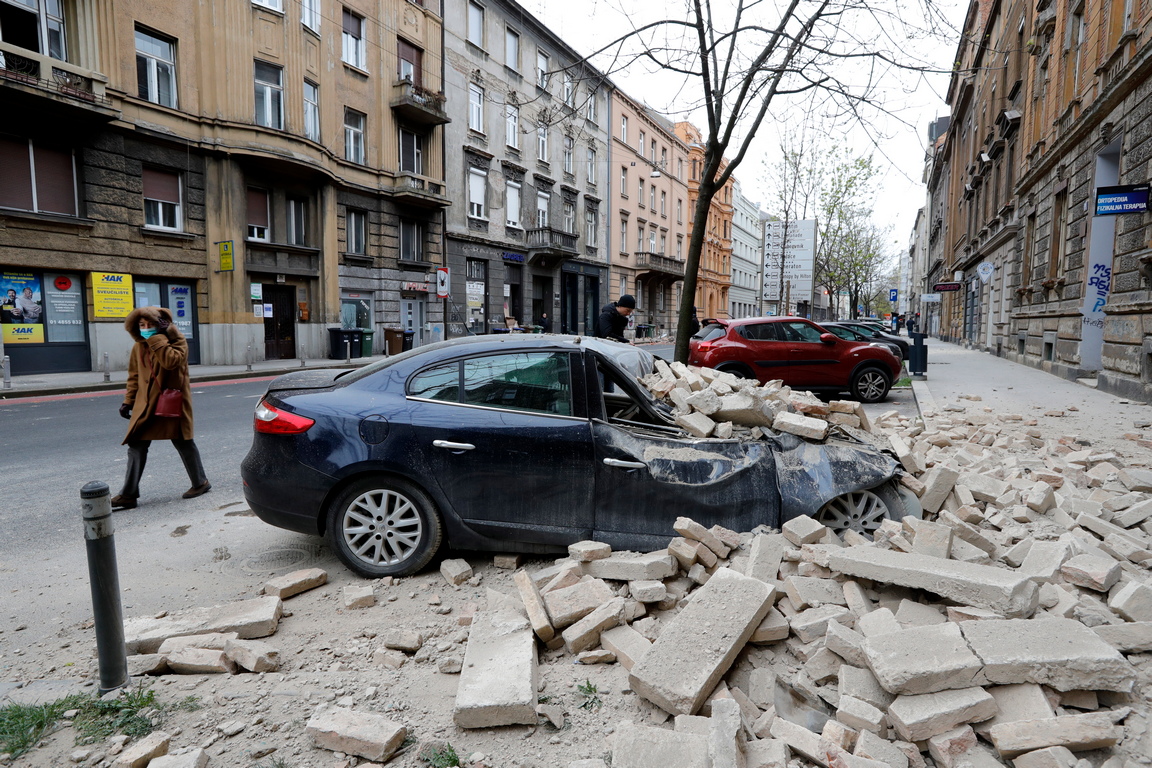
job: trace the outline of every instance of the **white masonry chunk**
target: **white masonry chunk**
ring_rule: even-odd
[[[1103,558],[1087,554],[1075,556],[1063,564],[1061,572],[1065,579],[1072,584],[1099,592],[1106,592],[1119,580],[1121,571],[1120,563],[1110,558]]]
[[[471,625],[458,687],[453,718],[457,726],[464,728],[485,728],[503,725],[522,724],[534,725],[537,721],[537,665],[534,635],[528,620],[517,613],[505,611],[478,611]]]
[[[1032,751],[1017,756],[1013,761],[1014,768],[1073,768],[1077,762],[1075,755],[1067,747],[1057,746]]]
[[[863,648],[871,669],[882,686],[890,692],[900,694],[925,694],[948,689],[964,689],[980,683],[981,661],[964,640],[959,625],[950,622],[938,625],[913,628],[868,638]],[[965,625],[983,624],[986,622],[966,622]]]
[[[711,435],[716,426],[716,422],[703,413],[693,412],[688,414],[678,415],[675,418],[675,423],[691,435],[700,438],[705,438]]]
[[[185,752],[160,756],[148,763],[148,768],[207,768],[210,759],[208,753],[202,748],[192,748]]]
[[[553,639],[555,633],[543,599],[539,592],[537,587],[527,572],[523,570],[519,570],[514,573],[513,578],[524,606],[528,618],[534,631],[541,640],[546,643]]]
[[[994,716],[997,711],[996,701],[982,688],[972,687],[962,689],[941,691],[936,693],[898,696],[888,708],[888,716],[892,725],[904,740],[911,741],[922,741],[964,724],[986,720]]]
[[[210,608],[199,608],[176,612],[162,618],[145,617],[125,620],[124,625],[125,642],[127,653],[154,653],[164,640],[170,637],[217,632],[236,632],[240,639],[255,639],[275,634],[282,611],[282,600],[273,596],[262,596]]]
[[[457,558],[455,559],[447,559],[442,562],[440,568],[440,572],[447,582],[454,586],[458,586],[473,576],[473,570],[466,560]]]
[[[361,712],[338,706],[321,706],[313,714],[306,726],[306,733],[311,736],[316,746],[333,751],[359,756],[375,761],[385,761],[402,745],[407,735],[407,727],[375,713]]]
[[[630,552],[613,552],[609,557],[583,563],[582,568],[585,574],[598,579],[609,579],[621,581],[660,580],[674,576],[678,569],[678,562],[666,549],[654,552],[641,554]]]
[[[821,419],[805,416],[781,410],[776,416],[772,423],[772,428],[777,431],[794,434],[801,437],[817,441],[825,439],[830,428],[828,422]]]
[[[863,700],[847,695],[841,695],[837,707],[836,718],[843,724],[859,731],[865,730],[880,734],[884,731],[886,724],[884,712]]]
[[[726,558],[729,554],[731,548],[725,544],[709,529],[690,518],[684,517],[678,517],[673,524],[673,530],[686,538],[704,545],[709,550],[719,558]],[[706,563],[709,567],[713,564]]]
[[[348,609],[361,609],[371,607],[376,604],[376,599],[371,584],[351,584],[344,586],[342,590],[343,606]]]
[[[597,608],[581,619],[564,630],[562,634],[565,644],[569,653],[578,653],[593,647],[599,643],[601,631],[616,626],[624,621],[625,599],[620,597],[615,597]]]
[[[989,732],[990,738],[1002,757],[1013,758],[1023,753],[1054,746],[1062,746],[1074,751],[1094,750],[1115,745],[1123,735],[1123,729],[1112,721],[1110,713],[1092,713],[1056,717],[1044,720],[1019,721],[995,725]]]
[[[681,768],[712,768],[707,736],[691,733],[686,733],[648,726],[636,725],[629,721],[623,721],[612,735],[612,768],[659,768],[670,766]]]
[[[273,672],[279,669],[280,663],[280,652],[268,643],[258,640],[228,640],[225,645],[224,651],[227,657],[240,667],[250,672],[258,673],[265,672]]]
[[[569,557],[578,562],[585,563],[606,558],[612,554],[611,546],[605,543],[585,540],[569,545],[568,549]]]
[[[163,731],[154,731],[124,749],[112,762],[112,768],[144,768],[149,765],[151,761],[167,753],[171,742],[171,736]]]
[[[955,468],[945,465],[938,464],[920,478],[925,486],[925,490],[920,500],[925,513],[937,513],[953,488],[960,473]]]
[[[318,568],[301,569],[273,579],[265,583],[262,591],[264,595],[269,595],[284,599],[325,584],[328,577],[325,570]]]
[[[1108,601],[1108,606],[1129,621],[1140,622],[1152,622],[1152,586],[1135,581],[1131,581],[1115,592]]]
[[[991,728],[1002,723],[1024,720],[1045,719],[1055,716],[1053,704],[1046,695],[1043,688],[1036,684],[1027,683],[1011,685],[991,686],[985,689],[996,700],[998,713],[992,719],[980,722],[974,726],[977,733],[985,737]]]
[[[652,642],[630,626],[623,625],[604,630],[599,637],[602,647],[614,653],[618,662],[629,672],[652,646]]]
[[[800,515],[789,520],[782,525],[781,530],[784,537],[794,545],[799,547],[805,544],[814,544],[822,540],[827,532],[827,528],[813,518],[805,515]]]

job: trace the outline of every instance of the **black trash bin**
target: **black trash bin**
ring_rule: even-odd
[[[927,356],[927,348],[925,342],[926,333],[910,333],[914,344],[909,348],[908,361],[908,370],[910,375],[917,376],[922,376],[926,375]]]
[[[363,332],[357,328],[329,328],[330,344],[329,359],[344,359],[349,356],[354,357],[360,357],[363,340]]]
[[[410,351],[413,347],[414,337],[415,333],[411,330],[405,330],[404,333],[402,351]]]

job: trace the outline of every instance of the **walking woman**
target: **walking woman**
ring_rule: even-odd
[[[187,361],[188,345],[184,336],[173,323],[170,310],[162,307],[143,307],[133,311],[125,322],[125,329],[137,340],[130,353],[126,397],[118,412],[130,422],[124,442],[128,447],[126,478],[121,493],[110,500],[114,509],[131,509],[137,506],[139,486],[152,440],[171,440],[183,462],[191,483],[183,498],[193,498],[208,492],[212,488],[205,474],[198,450],[193,440],[193,419]]]

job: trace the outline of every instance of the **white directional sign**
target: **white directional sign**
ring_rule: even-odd
[[[780,301],[781,283],[788,283],[788,298],[790,303],[811,302],[813,298],[814,280],[814,268],[817,240],[817,220],[794,220],[789,222],[771,221],[766,223],[764,232],[765,246],[764,299],[770,301]]]

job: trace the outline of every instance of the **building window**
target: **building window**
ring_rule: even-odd
[[[667,172],[667,148],[661,147],[661,153],[660,168],[666,172]]]
[[[565,72],[563,77],[562,96],[563,102],[570,107],[574,104],[575,86],[573,75],[569,72]]]
[[[660,236],[660,242],[659,255],[666,255],[666,235],[662,234]]]
[[[547,90],[549,84],[550,74],[550,57],[543,51],[538,49],[537,54],[537,76],[536,81],[538,86],[543,89]]]
[[[484,108],[485,94],[484,89],[474,84],[469,86],[469,129],[480,133],[484,133]]]
[[[247,239],[257,241],[270,242],[269,222],[269,198],[268,191],[250,186],[247,190]]]
[[[1053,205],[1052,216],[1050,252],[1048,268],[1048,279],[1056,279],[1060,274],[1065,253],[1067,233],[1067,215],[1068,211],[1067,198],[1067,192],[1063,190],[1055,194]]]
[[[520,60],[520,34],[508,26],[505,31],[505,62],[506,66],[518,72]]]
[[[138,92],[139,97],[153,103],[172,108],[177,106],[175,71],[175,44],[173,40],[163,38],[137,29],[135,33]]]
[[[638,207],[643,208],[644,206],[644,193],[645,185],[642,178],[638,180],[638,198],[637,203]]]
[[[653,254],[657,253],[656,246],[656,230],[649,230],[648,248],[648,252]]]
[[[563,140],[563,169],[565,173],[572,174],[574,165],[574,139],[569,136],[565,136]]]
[[[598,246],[598,212],[594,209],[586,209],[586,222],[585,242],[586,246],[593,247]]]
[[[620,234],[619,249],[621,253],[627,253],[628,222],[627,218],[621,218]]]
[[[402,128],[399,133],[400,139],[400,171],[420,175],[424,174],[422,161],[423,143],[423,137],[419,134]]]
[[[642,223],[638,222],[637,231],[636,252],[641,254],[644,250],[644,229]]]
[[[619,295],[623,296],[628,294],[628,278],[622,274],[619,279]]]
[[[588,165],[587,174],[587,180],[588,184],[596,184],[598,179],[597,164],[597,154],[595,149],[590,146],[587,150],[587,161]]]
[[[143,188],[145,219],[145,226],[151,228],[180,231],[182,227],[181,198],[181,186],[179,174],[147,168],[143,168]]]
[[[282,11],[282,0],[252,0],[253,4],[273,10],[278,11]]]
[[[627,198],[627,185],[628,183],[627,166],[621,166],[620,171],[620,196],[623,198]]]
[[[655,184],[649,186],[649,207],[654,213],[656,209],[655,199],[655,195],[656,189]]]
[[[366,66],[366,49],[364,37],[364,18],[344,8],[342,15],[343,30],[342,35],[342,61],[352,66],[364,70]]]
[[[344,121],[345,159],[358,164],[364,164],[365,160],[364,135],[366,115],[346,107]]]
[[[683,179],[683,174],[684,168],[683,163],[683,159],[677,159],[677,167],[676,178],[679,180]]]
[[[304,26],[317,33],[320,33],[320,4],[321,0],[301,0],[301,21]]]
[[[254,64],[255,80],[255,122],[259,125],[270,128],[277,129],[283,129],[283,105],[282,72],[281,68],[257,60]]]
[[[644,155],[646,147],[646,132],[642,130],[639,132],[638,149],[638,153],[642,156]]]
[[[597,99],[597,92],[594,90],[590,90],[588,96],[586,108],[586,119],[594,123],[597,121],[598,114]]]
[[[346,248],[348,253],[363,255],[366,254],[367,216],[366,212],[361,210],[347,209],[346,216]]]
[[[468,185],[468,216],[475,218],[482,219],[486,218],[486,198],[487,176],[485,171],[473,168],[469,170]]]
[[[563,231],[570,234],[575,234],[575,203],[565,201],[563,205]]]
[[[520,134],[519,123],[519,108],[511,104],[505,104],[506,145],[519,150],[519,138]]]
[[[482,49],[484,45],[484,8],[477,3],[469,1],[468,6],[468,32],[467,41]]]
[[[287,203],[287,228],[288,236],[287,240],[289,244],[302,246],[306,244],[306,227],[307,205],[304,199],[288,198]]]
[[[0,135],[0,207],[30,211],[54,213],[77,216],[75,172],[71,149],[58,149],[45,146],[29,140],[17,140]]]
[[[422,85],[422,50],[402,39],[397,39],[398,76],[401,81],[408,81],[418,86]]]
[[[319,86],[306,80],[304,80],[304,111],[305,137],[316,142],[320,142]]]
[[[661,190],[660,195],[660,212],[661,216],[666,216],[666,192]]]
[[[508,181],[506,184],[506,198],[505,202],[506,218],[506,225],[510,227],[519,228],[521,225],[520,217],[521,199],[521,186],[519,182]]]
[[[682,199],[678,198],[676,202],[676,214],[677,222],[682,224]]]
[[[550,193],[538,190],[537,195],[536,226],[539,228],[548,228],[550,225],[550,217],[549,213],[550,203]]]
[[[537,130],[537,159],[546,163],[548,159],[548,126],[544,123],[539,123]]]
[[[401,218],[399,230],[399,259],[405,261],[424,261],[423,245],[424,235],[423,226],[420,222]]]
[[[620,131],[620,140],[626,142],[627,142],[628,138],[628,118],[625,114],[621,116]]]
[[[654,138],[650,143],[651,155],[650,159],[654,163],[656,162],[657,148],[657,142]]]

